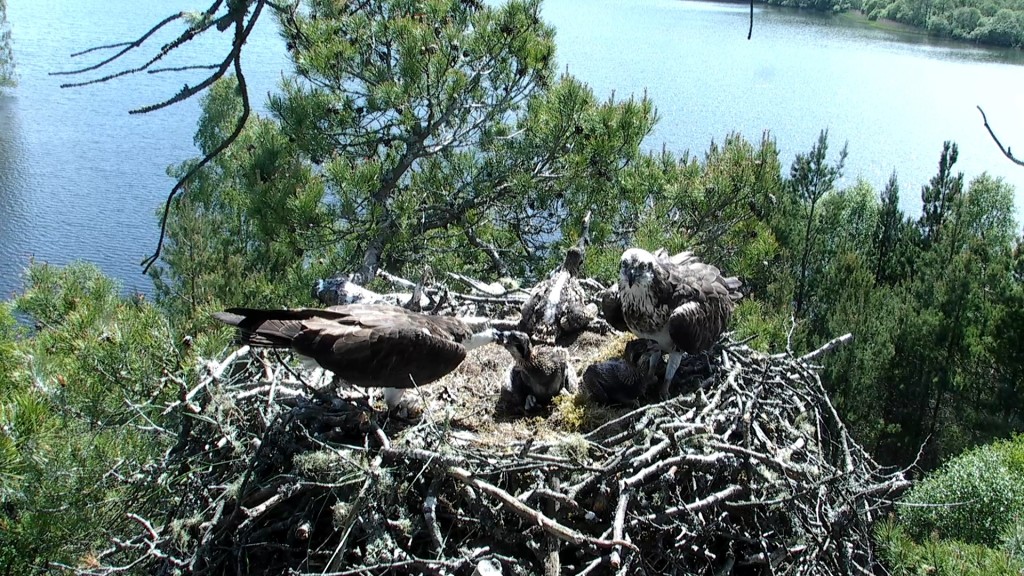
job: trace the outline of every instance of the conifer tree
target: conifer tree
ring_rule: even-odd
[[[15,85],[14,65],[14,61],[11,44],[11,33],[9,24],[6,15],[7,8],[6,4],[6,0],[0,0],[0,88],[9,87]]]
[[[958,157],[958,149],[956,143],[946,141],[943,145],[943,150],[940,157],[938,173],[932,178],[927,186],[922,187],[922,214],[918,223],[921,235],[923,249],[927,249],[939,241],[943,226],[963,190],[964,173],[953,173],[953,167]]]
[[[879,212],[874,235],[873,255],[874,259],[874,274],[877,283],[894,285],[903,280],[908,272],[908,256],[911,224],[899,207],[899,196],[900,190],[897,175],[894,170],[881,194]]]
[[[464,273],[530,275],[551,257],[562,236],[575,243],[579,222],[588,210],[593,211],[593,234],[609,237],[643,207],[643,186],[627,184],[625,176],[641,159],[639,144],[656,120],[652,104],[646,98],[599,102],[587,86],[569,76],[555,77],[553,30],[541,21],[539,0],[513,0],[498,7],[455,0],[368,0],[360,3],[310,2],[280,20],[297,72],[269,102],[272,118],[253,121],[235,143],[202,171],[176,206],[169,225],[160,292],[190,304],[217,299],[227,304],[257,286],[264,298],[286,284],[294,302],[297,288],[324,274],[359,272],[363,280],[372,279],[377,268],[417,275],[427,260],[438,274],[455,268]],[[226,85],[207,96],[197,142],[204,153],[215,150],[233,128],[240,107],[235,89]],[[215,279],[228,267],[247,278],[228,282]],[[201,295],[200,274],[221,287]]]
[[[842,174],[847,152],[846,144],[842,149],[838,159],[834,164],[827,163],[828,139],[828,130],[823,130],[809,153],[797,155],[791,167],[790,182],[793,194],[804,208],[802,237],[800,241],[800,258],[797,270],[797,285],[794,303],[794,316],[801,319],[807,296],[808,272],[812,264],[814,239],[817,232],[816,221],[818,204],[827,193],[833,190],[835,183]]]

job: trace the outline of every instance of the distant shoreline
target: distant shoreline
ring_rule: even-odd
[[[756,0],[755,5],[768,6],[779,8],[813,12],[817,14],[828,15],[854,24],[879,30],[918,36],[923,39],[933,40],[971,46],[1001,49],[1016,49],[1011,46],[981,42],[941,35],[933,34],[926,29],[903,23],[890,19],[881,18],[872,20],[860,9],[851,9],[838,13],[794,6],[784,6],[776,4],[770,4],[761,0]],[[690,1],[749,6],[750,0],[682,0]]]
[[[932,35],[926,30],[896,21],[889,19],[881,19],[871,20],[861,9],[851,9],[834,15],[839,18],[844,18],[859,24],[882,30],[918,35],[925,37],[952,41],[965,44],[978,45],[976,42],[971,42],[955,38]]]

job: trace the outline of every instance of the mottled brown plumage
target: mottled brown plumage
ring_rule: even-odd
[[[566,349],[558,346],[533,345],[525,332],[502,332],[495,339],[508,350],[514,359],[511,375],[510,388],[514,395],[525,400],[526,409],[530,410],[535,405],[548,403],[564,389],[570,392],[576,391],[575,372],[570,363],[569,355]]]
[[[241,341],[254,346],[286,347],[314,361],[347,383],[360,386],[405,389],[433,382],[455,369],[464,360],[468,348],[494,341],[496,332],[489,329],[478,332],[461,319],[441,316],[431,316],[384,304],[351,304],[319,309],[270,310],[235,308],[213,315],[220,321],[238,328]],[[398,402],[397,397],[388,404]]]
[[[588,304],[587,297],[578,280],[583,260],[583,250],[577,246],[567,250],[563,264],[546,279],[538,283],[531,291],[521,310],[519,330],[542,339],[553,341],[564,335],[574,333],[586,328],[596,316],[596,309]]]
[[[620,278],[617,286],[603,295],[602,304],[606,319],[614,327],[631,331],[639,337],[653,339],[670,355],[662,390],[664,396],[681,359],[682,353],[693,354],[707,350],[718,340],[728,323],[736,300],[741,299],[740,282],[736,277],[726,277],[714,266],[702,262],[691,253],[685,252],[672,256],[662,249],[652,253],[635,248],[625,251],[620,261]]]

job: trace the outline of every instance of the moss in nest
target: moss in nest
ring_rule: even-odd
[[[335,530],[342,530],[347,526],[352,509],[352,506],[347,502],[339,501],[331,507],[332,523]]]
[[[417,528],[408,517],[399,517],[390,522],[391,527],[398,531],[401,535],[407,539],[411,539],[415,534]]]
[[[557,446],[557,452],[576,463],[581,465],[587,463],[590,459],[590,444],[582,435],[576,434],[571,434],[564,437],[562,442]]]
[[[580,394],[556,396],[553,400],[555,407],[555,411],[553,424],[566,431],[575,432],[582,429],[587,416],[587,409],[590,404],[587,399]]]
[[[567,432],[578,432],[591,430],[622,413],[624,409],[605,406],[595,402],[585,395],[577,393],[569,396],[564,395],[555,397],[554,401],[555,407],[549,426]]]
[[[344,453],[331,450],[317,450],[296,454],[293,459],[293,465],[298,472],[312,479],[327,482],[353,482],[361,477],[361,470]]]
[[[240,488],[244,480],[244,476],[239,476],[233,481],[225,484],[224,492],[224,496],[229,499],[233,499],[237,497]]]
[[[606,340],[593,354],[588,360],[591,363],[601,362],[622,357],[624,353],[626,344],[635,339],[634,334],[627,332],[623,332],[614,335]]]
[[[193,535],[199,525],[204,521],[200,514],[194,514],[187,518],[175,519],[170,522],[170,532],[172,540],[177,547],[184,548],[189,547],[194,539]]]

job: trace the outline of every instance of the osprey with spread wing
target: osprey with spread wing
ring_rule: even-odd
[[[607,321],[615,328],[630,331],[639,337],[654,340],[669,357],[660,394],[666,396],[683,354],[695,354],[710,349],[725,330],[735,303],[742,295],[739,290],[741,283],[736,277],[724,277],[717,267],[702,262],[689,251],[672,256],[662,249],[652,253],[638,248],[625,250],[620,260],[620,277],[617,285],[607,292],[602,300],[602,307]]]
[[[341,380],[357,386],[386,388],[385,398],[390,408],[397,406],[404,390],[436,381],[456,368],[466,356],[467,350],[495,341],[499,333],[481,321],[477,327],[459,318],[426,315],[388,304],[351,304],[318,309],[264,309],[233,308],[214,314],[215,318],[238,329],[241,342],[255,346],[290,348],[303,357],[332,372]]]

